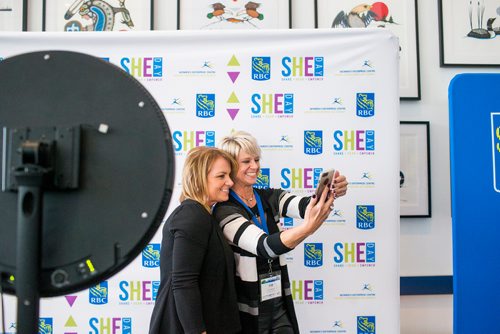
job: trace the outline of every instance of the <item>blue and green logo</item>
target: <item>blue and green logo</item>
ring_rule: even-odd
[[[304,133],[304,153],[308,155],[317,155],[322,154],[323,150],[323,135],[321,130],[305,130]]]
[[[375,317],[376,316],[358,316],[357,319],[357,334],[376,334]]]
[[[202,118],[210,118],[215,116],[215,94],[196,94],[196,116]]]
[[[265,81],[270,79],[271,77],[271,58],[269,57],[252,57],[252,79],[258,81]]]
[[[304,243],[304,265],[307,267],[319,267],[323,265],[323,244],[321,243]]]
[[[359,117],[373,117],[375,114],[375,94],[373,93],[357,93],[356,96],[356,115]]]
[[[356,228],[364,230],[371,229],[375,228],[375,206],[373,205],[357,205],[356,208]]]

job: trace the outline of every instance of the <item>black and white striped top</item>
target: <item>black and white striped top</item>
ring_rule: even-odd
[[[257,316],[271,306],[268,302],[260,302],[259,287],[259,275],[269,272],[271,265],[272,271],[281,271],[283,301],[297,334],[298,327],[293,304],[287,267],[283,255],[291,250],[281,242],[280,235],[282,228],[280,222],[280,217],[303,218],[307,206],[311,197],[300,197],[280,189],[255,189],[262,201],[267,223],[269,234],[267,234],[253,223],[251,214],[235,199],[231,198],[226,202],[217,204],[213,213],[222,228],[225,237],[233,249],[236,265],[236,276],[235,280],[241,319],[242,323],[243,333],[256,333],[258,328]]]

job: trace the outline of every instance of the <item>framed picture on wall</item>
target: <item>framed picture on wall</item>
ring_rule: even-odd
[[[430,170],[429,121],[415,121],[417,122],[402,121],[400,124],[400,217],[431,217],[431,193]]]
[[[315,28],[387,28],[399,38],[400,46],[400,71],[399,82],[400,98],[405,99],[416,100],[420,99],[420,79],[419,56],[417,14],[417,0],[387,0],[383,2],[375,2],[370,5],[360,0],[315,0]]]
[[[141,31],[153,29],[153,0],[143,0],[139,1],[135,0],[43,0],[43,18],[42,31],[64,31],[68,32],[89,31]]]
[[[228,30],[251,29],[286,29],[291,28],[291,0],[261,0],[257,1],[239,0],[178,0],[178,5],[177,28],[183,30],[196,30],[223,29]]]
[[[0,31],[27,31],[27,0],[0,0]]]
[[[500,2],[497,0],[479,0],[471,1],[439,0],[440,53],[440,60],[441,66],[500,66],[500,45],[499,41],[500,35]]]

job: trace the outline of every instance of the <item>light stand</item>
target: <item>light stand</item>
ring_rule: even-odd
[[[40,236],[42,221],[42,207],[43,203],[42,182],[44,173],[43,169],[38,166],[33,165],[31,166],[20,167],[20,170],[16,172],[16,178],[19,184],[18,197],[17,258],[16,260],[17,272],[15,279],[16,292],[18,300],[17,307],[17,333],[22,334],[38,333],[39,301],[40,251]]]
[[[75,188],[75,183],[60,184],[54,179],[54,175],[58,175],[59,181],[67,178],[63,170],[57,170],[56,152],[57,138],[64,141],[65,136],[59,135],[65,131],[60,131],[56,128],[49,128],[35,129],[26,128],[22,129],[6,129],[7,163],[8,171],[6,175],[8,188],[12,191],[18,191],[17,220],[17,249],[15,285],[18,299],[17,308],[17,333],[22,334],[38,333],[39,305],[40,300],[39,285],[41,262],[41,234],[43,222],[43,198],[44,190],[51,189],[56,190],[60,189]],[[55,277],[56,281],[60,284],[64,282],[65,277]],[[78,166],[71,166],[70,170],[78,170]],[[70,128],[70,132],[80,134],[74,129]],[[64,146],[60,140],[60,147]],[[36,137],[42,137],[39,141]]]

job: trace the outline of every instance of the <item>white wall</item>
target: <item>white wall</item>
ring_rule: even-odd
[[[418,0],[418,7],[421,90],[421,101],[401,101],[401,120],[412,121],[430,121],[432,200],[432,218],[421,219],[415,218],[401,219],[401,276],[428,276],[452,274],[452,259],[449,154],[449,138],[447,93],[450,80],[458,73],[471,72],[498,72],[498,69],[450,68],[440,68],[439,63],[438,5],[436,0]],[[423,333],[432,334],[452,333],[452,296],[407,296],[401,298],[401,334]],[[176,26],[176,0],[155,0],[155,30],[173,30]],[[311,28],[314,24],[314,0],[293,0],[293,28]],[[42,22],[42,0],[28,0],[29,8],[28,29],[32,31],[40,31]],[[474,170],[471,174],[471,184],[474,177]]]
[[[434,295],[430,296],[401,296],[401,308],[400,312],[401,322],[401,334],[449,334],[453,332],[452,326],[453,320],[452,308],[453,298],[451,295]]]

